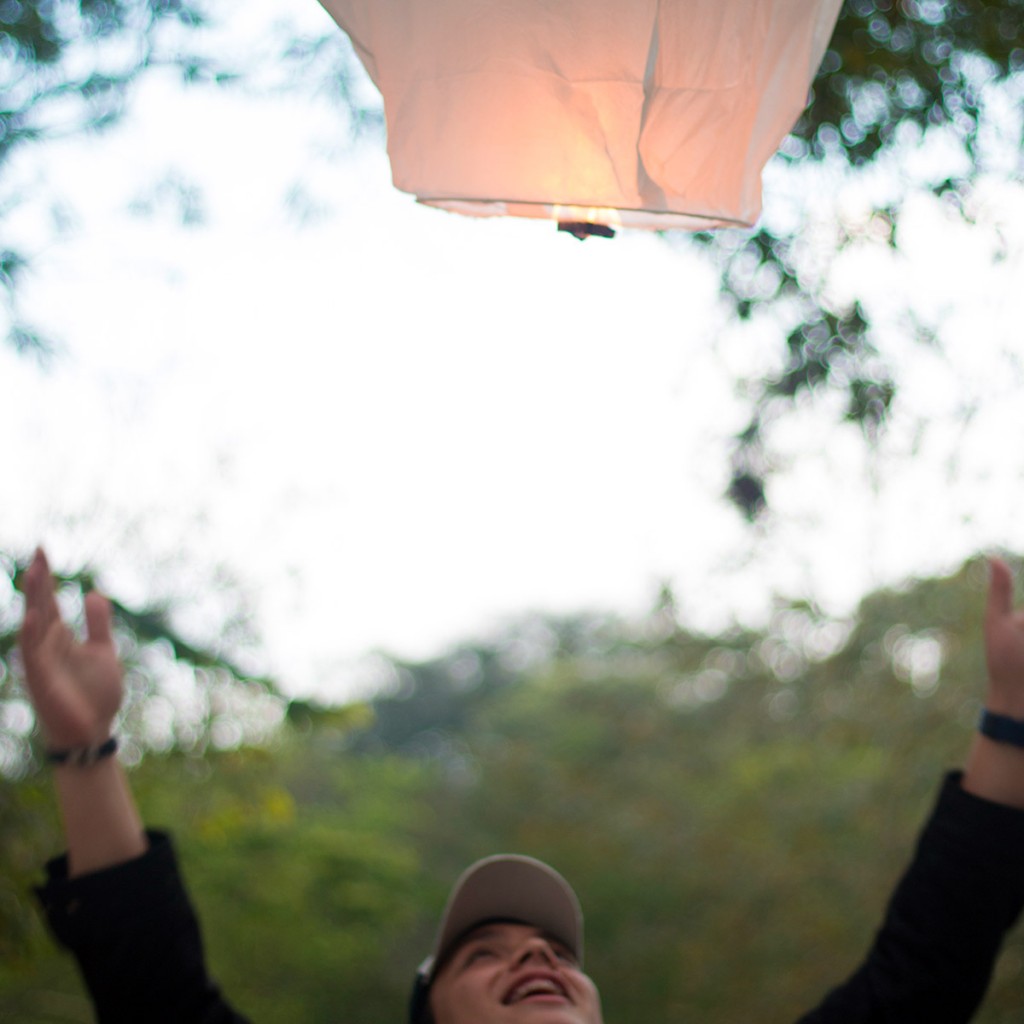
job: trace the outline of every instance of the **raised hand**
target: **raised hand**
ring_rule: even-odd
[[[20,638],[28,692],[48,746],[59,751],[98,746],[107,739],[122,698],[122,669],[112,640],[110,604],[95,592],[85,597],[86,638],[78,640],[60,617],[51,573],[44,553],[39,549],[25,577],[26,608]],[[55,767],[54,776],[68,844],[69,868],[72,875],[87,873],[135,858],[144,852],[148,844],[122,769],[115,756],[84,765],[73,762]]]
[[[112,640],[110,604],[99,594],[91,593],[85,597],[86,638],[79,641],[60,617],[52,576],[44,552],[39,548],[27,573],[25,586],[26,608],[20,635],[20,642],[28,692],[48,746],[55,748],[72,748],[96,745],[107,739],[122,698],[122,669]]]
[[[990,582],[984,622],[984,634],[988,681],[984,705],[988,711],[1011,719],[1024,720],[1024,612],[1014,610],[1012,573],[1006,563],[994,558],[990,560]],[[997,741],[977,733],[966,762],[962,785],[967,791],[986,799],[1024,810],[1024,748],[1013,742]]]
[[[990,562],[990,581],[984,628],[986,658],[989,680],[989,688],[986,705],[990,710],[1019,719],[1024,719],[1024,610],[1015,610],[1013,604],[1013,580],[1011,571],[1005,562],[994,558]]]

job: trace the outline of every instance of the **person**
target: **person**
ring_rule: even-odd
[[[145,832],[114,750],[112,725],[122,697],[122,675],[113,640],[109,605],[98,593],[85,596],[85,636],[79,641],[60,617],[47,560],[40,549],[27,572],[21,646],[28,691],[49,753],[68,846],[66,854],[48,865],[48,880],[37,892],[56,938],[76,955],[101,1024],[245,1024],[207,975],[199,930],[166,835]],[[984,995],[1002,939],[1024,906],[1024,614],[1013,609],[1013,576],[1004,561],[992,560],[984,630],[987,671],[985,711],[962,772],[948,776],[909,866],[892,895],[883,922],[861,966],[800,1020],[800,1024],[961,1023],[971,1019]],[[521,855],[499,855],[473,865],[457,882],[442,916],[433,951],[416,974],[407,1018],[413,1024],[602,1024],[599,990],[583,969],[583,919],[570,885],[549,866]],[[339,1008],[339,1020],[359,1014]]]

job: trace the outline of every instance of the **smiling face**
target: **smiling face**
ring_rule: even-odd
[[[519,923],[499,922],[485,924],[468,933],[441,967],[431,987],[430,1004],[437,1024],[602,1024],[600,1001],[595,984],[581,971],[569,949],[537,928]]]

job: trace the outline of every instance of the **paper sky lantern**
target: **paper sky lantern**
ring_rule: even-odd
[[[347,35],[383,97],[393,184],[421,202],[465,214],[553,218],[578,234],[611,234],[610,226],[698,229],[754,224],[761,211],[761,171],[800,113],[834,25],[842,0],[321,0]]]

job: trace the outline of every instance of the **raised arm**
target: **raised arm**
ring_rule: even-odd
[[[1024,614],[1013,609],[1011,572],[1005,562],[992,560],[984,633],[987,666],[985,709],[1003,718],[995,723],[1004,732],[1000,740],[979,734],[973,740],[964,775],[948,777],[933,813],[921,835],[914,858],[890,899],[885,918],[862,965],[845,983],[832,991],[817,1009],[800,1019],[800,1024],[891,1024],[924,1021],[934,1024],[963,1024],[972,1018],[986,991],[1001,943],[1024,907],[1024,748],[1015,744],[1024,741]]]
[[[49,863],[47,884],[36,891],[55,937],[76,957],[92,999],[99,1024],[247,1024],[225,1001],[207,975],[198,923],[181,881],[169,837],[159,833],[145,834],[124,773],[115,755],[95,756],[107,746],[122,697],[122,670],[113,642],[109,602],[94,592],[85,597],[86,636],[78,640],[61,618],[46,557],[40,549],[28,570],[25,588],[26,610],[20,638],[29,695],[35,708],[47,750],[62,756],[53,771],[69,852]]]
[[[85,597],[86,638],[79,640],[62,620],[45,554],[39,549],[27,573],[25,588],[26,605],[20,640],[28,690],[48,751],[71,752],[70,760],[54,766],[55,785],[68,845],[69,871],[73,877],[131,860],[146,851],[147,841],[124,774],[116,756],[106,756],[88,765],[74,762],[76,752],[96,749],[111,737],[111,726],[122,699],[122,671],[112,638],[109,602],[94,592]]]
[[[998,558],[990,561],[990,581],[984,628],[987,674],[985,707],[988,712],[1024,723],[1024,612],[1013,607],[1013,579],[1009,567]],[[979,732],[975,737],[967,759],[962,785],[968,792],[988,800],[1024,810],[1024,747],[1008,742],[995,740]],[[1020,739],[1024,742],[1024,724],[1020,728]]]

